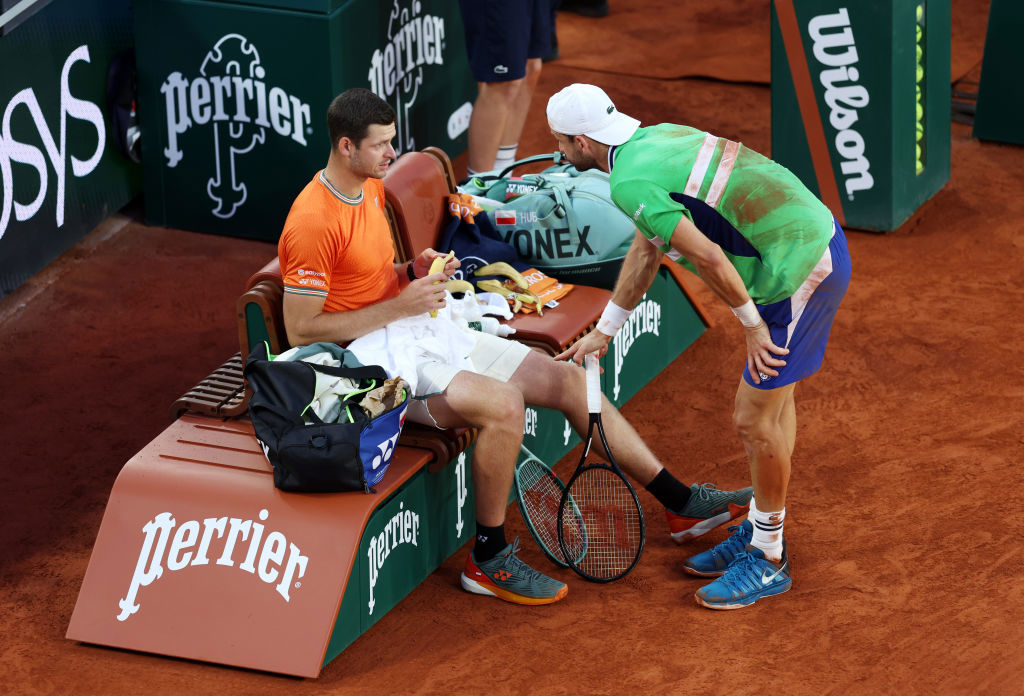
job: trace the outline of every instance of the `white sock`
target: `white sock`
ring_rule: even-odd
[[[499,147],[494,165],[494,170],[499,173],[501,170],[515,162],[518,143],[510,145],[504,145]]]
[[[777,561],[781,560],[783,548],[782,544],[785,513],[785,508],[776,512],[769,512],[758,510],[752,497],[748,517],[753,527],[753,533],[751,544],[762,551],[768,560]]]

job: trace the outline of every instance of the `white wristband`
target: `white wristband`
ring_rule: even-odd
[[[611,337],[615,335],[626,320],[630,317],[632,310],[627,310],[617,305],[609,300],[597,324],[596,329]]]
[[[748,299],[746,303],[738,307],[732,307],[731,310],[745,328],[750,328],[758,326],[763,321],[752,299]]]

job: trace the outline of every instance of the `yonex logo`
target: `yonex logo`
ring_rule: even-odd
[[[505,570],[500,570],[494,573],[494,578],[500,581],[506,581],[512,576],[509,572]]]
[[[374,458],[372,462],[372,469],[376,470],[382,465],[389,463],[394,453],[395,444],[399,436],[397,432],[394,436],[378,444],[377,447],[380,452]]]

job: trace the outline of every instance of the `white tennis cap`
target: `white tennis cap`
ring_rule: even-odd
[[[578,135],[585,135],[606,145],[620,145],[628,140],[640,125],[640,121],[618,111],[608,96],[601,88],[589,84],[575,83],[564,88],[549,99],[546,112],[549,125],[553,131],[571,136]]]

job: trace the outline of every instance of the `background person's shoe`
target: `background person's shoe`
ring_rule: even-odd
[[[767,560],[759,548],[748,546],[746,552],[737,557],[720,578],[698,590],[695,596],[697,603],[710,609],[725,610],[736,609],[748,606],[763,598],[783,593],[789,590],[792,584],[788,555],[784,547],[781,560],[777,562]]]
[[[710,483],[691,485],[691,497],[684,509],[677,512],[665,509],[671,537],[678,544],[694,539],[723,524],[747,513],[754,488],[749,487],[733,491],[720,490]]]
[[[684,562],[684,570],[689,574],[701,577],[717,577],[722,575],[733,561],[741,554],[746,552],[746,548],[752,538],[752,525],[748,520],[744,520],[740,525],[728,527],[732,535],[714,547],[691,557]]]
[[[466,591],[478,594],[495,596],[513,603],[527,605],[536,605],[553,603],[566,596],[568,589],[566,585],[535,570],[519,559],[515,554],[519,547],[518,537],[492,559],[477,563],[471,550],[467,558],[465,568],[461,576],[461,585]]]

